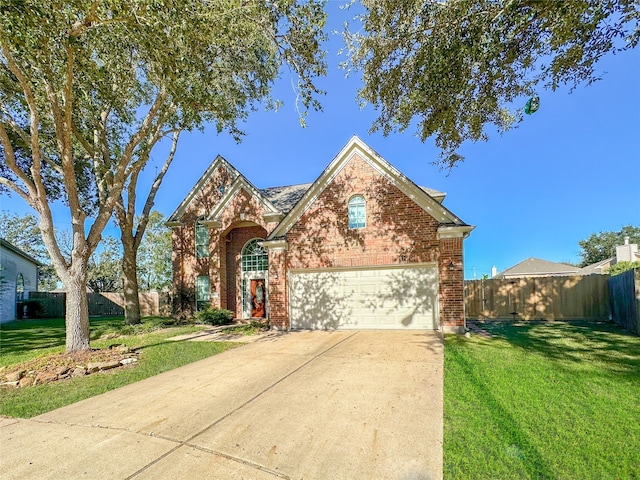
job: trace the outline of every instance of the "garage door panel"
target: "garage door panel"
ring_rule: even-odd
[[[290,280],[290,299],[292,328],[328,329],[369,328],[405,328],[428,329],[437,328],[435,314],[437,310],[437,273],[435,267],[420,267],[314,272],[302,272],[292,273]]]

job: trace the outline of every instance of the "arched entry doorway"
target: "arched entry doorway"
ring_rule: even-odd
[[[264,280],[264,285],[258,289],[258,283],[254,282],[254,289],[259,294],[267,291],[267,280],[268,261],[265,250],[257,244],[263,241],[268,232],[259,225],[249,222],[242,222],[233,226],[221,235],[220,252],[221,258],[219,276],[221,299],[220,303],[221,307],[232,311],[235,318],[251,318],[252,313],[251,302],[253,296],[251,292],[251,280]],[[266,311],[263,316],[268,316]]]
[[[254,238],[246,243],[242,250],[241,258],[242,294],[242,314],[243,318],[262,318],[266,317],[266,299],[267,293],[266,286],[266,282],[268,271],[268,252],[259,244],[264,240],[261,238]]]

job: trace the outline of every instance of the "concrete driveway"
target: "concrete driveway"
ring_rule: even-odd
[[[32,478],[147,479],[389,479],[416,480],[442,478],[443,342],[438,332],[374,331],[292,332],[265,339],[28,420],[8,419],[0,421],[0,477],[6,480]]]

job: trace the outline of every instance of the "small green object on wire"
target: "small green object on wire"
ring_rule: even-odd
[[[529,99],[526,103],[524,110],[526,114],[531,114],[536,112],[539,108],[540,104],[540,100],[538,96],[534,96]]]

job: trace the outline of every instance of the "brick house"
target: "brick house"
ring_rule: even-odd
[[[463,276],[463,240],[473,228],[442,205],[443,193],[417,186],[354,135],[314,183],[291,186],[259,189],[219,155],[168,220],[173,234],[173,277],[178,314],[188,315],[208,304],[231,310],[237,318],[267,318],[274,329],[322,329],[345,328],[398,329],[409,328],[460,331],[464,329]]]

